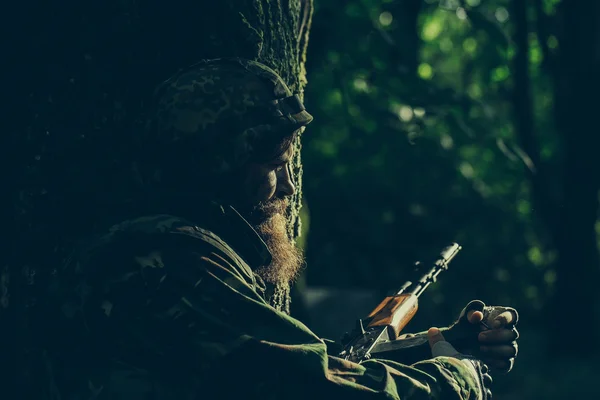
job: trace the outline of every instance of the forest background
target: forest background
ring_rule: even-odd
[[[312,315],[326,335],[333,335],[336,326],[347,326],[370,307],[397,282],[402,282],[410,262],[435,253],[445,243],[455,239],[464,249],[422,300],[419,315],[407,330],[416,332],[434,324],[448,324],[470,298],[478,298],[489,304],[511,304],[520,310],[520,353],[513,373],[496,379],[495,399],[525,399],[594,398],[600,391],[594,380],[600,371],[594,364],[599,354],[591,343],[598,339],[599,299],[598,293],[600,226],[598,218],[600,133],[595,121],[600,65],[600,2],[568,0],[358,1],[316,1],[307,64],[306,104],[316,117],[303,139],[305,208],[310,222],[306,235],[307,265],[305,285],[344,288],[340,291],[313,290],[310,305],[318,315]],[[352,298],[350,289],[361,298],[351,308],[344,305]]]
[[[56,238],[77,239],[89,233],[89,209],[98,210],[97,221],[111,213],[109,198],[127,190],[125,182],[113,179],[127,155],[128,140],[141,93],[178,68],[222,51],[263,61],[277,68],[295,90],[304,86],[304,103],[315,118],[302,137],[303,190],[302,233],[298,242],[306,251],[308,267],[295,287],[291,312],[321,335],[336,340],[392,289],[405,281],[412,262],[432,255],[453,240],[464,247],[447,272],[426,292],[409,332],[450,324],[470,299],[479,298],[488,304],[513,306],[519,310],[520,351],[513,373],[495,378],[495,399],[525,399],[594,398],[600,395],[597,341],[600,337],[599,252],[600,131],[597,126],[600,84],[600,0],[353,0],[176,0],[186,7],[165,7],[161,1],[102,0],[47,2],[28,0],[7,7],[4,93],[9,105],[1,138],[3,193],[0,211],[4,226],[0,283],[0,324],[0,338],[2,359],[15,358],[18,371],[25,370],[35,347],[29,316],[42,299],[34,287],[52,273],[67,247]],[[28,374],[2,375],[7,382],[28,385]],[[288,5],[289,14],[271,13],[275,6]],[[302,48],[310,26],[305,68]],[[197,14],[181,10],[191,6]]]

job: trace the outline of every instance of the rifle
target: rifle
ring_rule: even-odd
[[[343,350],[337,355],[343,359],[355,362],[360,362],[375,356],[411,363],[421,359],[429,358],[430,354],[427,338],[425,334],[399,339],[400,333],[415,315],[418,308],[418,299],[431,284],[435,282],[440,273],[447,270],[450,263],[462,248],[459,244],[453,243],[443,249],[431,268],[421,275],[415,283],[407,280],[394,295],[386,297],[366,318],[357,320],[357,326],[351,334],[342,339]],[[469,343],[475,341],[478,330],[463,324],[455,324],[452,328],[443,330],[445,338],[455,346],[463,347]],[[474,309],[483,310],[484,303],[476,301],[469,304],[468,309]],[[420,267],[422,263],[415,263]]]

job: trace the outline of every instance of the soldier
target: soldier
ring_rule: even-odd
[[[428,332],[432,356],[410,366],[391,361],[370,360],[357,365],[328,354],[331,345],[287,313],[288,288],[304,262],[302,256],[289,239],[287,227],[288,198],[295,192],[290,166],[295,138],[313,118],[273,70],[257,62],[234,59],[204,61],[180,72],[161,85],[156,94],[156,111],[140,139],[133,166],[139,189],[136,204],[138,215],[118,224],[72,253],[51,287],[53,309],[60,311],[54,329],[49,330],[48,366],[51,395],[63,400],[104,399],[289,399],[326,398],[371,399],[484,399],[489,397],[487,367],[480,361],[466,357],[445,341],[440,330],[433,328]],[[515,310],[493,306],[485,316],[495,328],[478,337],[487,364],[498,370],[510,371],[516,354]],[[460,320],[477,324],[485,315],[479,311],[461,315]]]

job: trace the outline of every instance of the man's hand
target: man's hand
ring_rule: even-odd
[[[437,328],[430,328],[427,332],[427,338],[431,349],[432,357],[444,356],[449,357],[461,358],[466,355],[464,355],[454,348],[450,343],[446,341],[441,331]]]
[[[427,336],[431,351],[433,357],[445,356],[446,357],[452,357],[461,360],[472,372],[477,379],[477,381],[480,387],[478,391],[481,393],[480,399],[492,399],[492,394],[490,388],[492,383],[492,379],[488,372],[487,366],[480,361],[461,353],[453,347],[450,343],[446,341],[441,331],[437,328],[430,328],[427,333]]]
[[[518,346],[516,341],[519,336],[518,332],[515,327],[518,321],[518,314],[516,310],[508,307],[494,306],[486,306],[482,307],[481,311],[472,307],[473,301],[463,311],[459,319],[464,318],[471,324],[478,327],[481,331],[477,336],[479,348],[474,351],[481,360],[493,370],[505,373],[509,372],[512,368],[518,352]]]

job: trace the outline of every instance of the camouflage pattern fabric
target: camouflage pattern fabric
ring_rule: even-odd
[[[64,400],[113,399],[142,400],[199,399],[482,399],[482,393],[476,375],[456,358],[439,357],[407,366],[390,361],[372,360],[357,364],[328,355],[326,342],[318,337],[299,321],[272,308],[263,298],[264,283],[252,272],[268,259],[259,239],[241,251],[241,244],[251,242],[251,230],[236,238],[224,236],[239,232],[245,221],[235,229],[225,229],[218,235],[181,218],[168,215],[155,215],[121,223],[77,252],[66,263],[49,290],[61,317],[48,330],[48,386],[54,392],[49,397]],[[229,226],[233,220],[226,220],[222,209],[212,226],[221,227]]]

